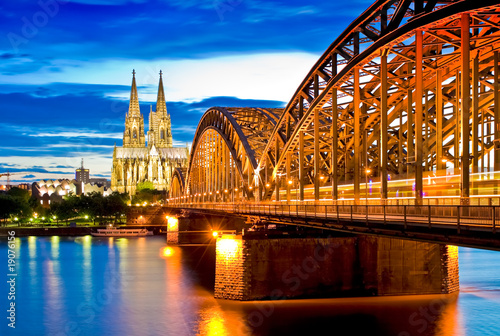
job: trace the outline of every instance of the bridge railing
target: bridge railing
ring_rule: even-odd
[[[476,205],[391,205],[350,204],[304,203],[300,202],[290,203],[262,202],[249,202],[247,203],[193,203],[169,204],[168,206],[183,208],[202,209],[220,212],[261,216],[296,218],[315,219],[331,222],[340,222],[351,221],[371,223],[381,223],[385,225],[424,226],[430,228],[455,228],[458,232],[462,230],[477,231],[486,231],[496,233],[500,216],[500,206]]]

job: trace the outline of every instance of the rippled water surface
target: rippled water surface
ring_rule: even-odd
[[[335,335],[393,335],[398,336],[421,335],[500,335],[500,252],[460,248],[461,291],[458,295],[352,298],[276,301],[236,302],[213,299],[215,252],[214,246],[166,246],[165,237],[127,238],[99,238],[87,237],[29,237],[16,239],[16,329],[7,327],[8,320],[7,245],[4,237],[0,246],[0,256],[3,279],[0,286],[1,335],[262,335],[309,335],[322,334]]]

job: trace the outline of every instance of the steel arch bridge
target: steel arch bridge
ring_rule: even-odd
[[[465,205],[474,197],[500,193],[495,184],[496,175],[489,170],[500,171],[500,94],[499,90],[500,58],[500,5],[498,1],[378,0],[347,27],[328,48],[308,73],[284,109],[213,107],[204,114],[195,133],[187,173],[174,175],[170,197],[176,200],[193,202],[315,200],[412,198],[418,200],[428,196],[460,198]]]

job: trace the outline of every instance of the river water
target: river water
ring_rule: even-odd
[[[215,246],[167,246],[165,237],[159,236],[139,238],[99,238],[86,236],[82,237],[24,237],[15,239],[15,266],[14,289],[8,284],[8,247],[5,237],[0,245],[0,261],[3,279],[0,286],[1,335],[124,335],[317,335],[390,335],[399,336],[422,335],[500,335],[500,252],[463,248],[459,250],[461,290],[458,295],[441,295],[319,299],[243,302],[217,300],[213,298]],[[9,303],[15,301],[15,329],[8,326]],[[7,300],[10,289],[15,290],[15,300]]]

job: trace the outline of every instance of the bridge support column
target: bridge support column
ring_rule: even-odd
[[[423,33],[421,30],[417,30],[415,38],[416,44],[415,80],[415,190],[417,203],[420,203],[423,196],[423,170],[422,166],[423,160],[423,138],[422,134],[423,118],[423,106],[422,102],[423,94]]]
[[[361,109],[360,105],[361,99],[361,89],[359,79],[359,69],[355,67],[354,72],[354,96],[353,100],[354,104],[354,129],[353,133],[354,139],[354,159],[353,157],[354,165],[354,198],[356,203],[358,203],[360,199],[360,172],[361,164],[360,155],[362,150],[360,142],[361,134]]]
[[[436,103],[436,170],[443,175],[446,175],[446,169],[445,158],[443,154],[443,118],[444,120],[443,111],[443,106],[442,81],[442,73],[440,68],[436,72],[435,105]]]
[[[470,18],[469,14],[462,14],[461,21],[461,56],[462,60],[461,69],[461,139],[462,146],[461,165],[461,204],[469,204],[469,198],[470,194],[469,185],[470,178],[469,159],[470,158],[469,151],[470,128],[469,124],[470,116],[469,106],[470,94],[470,35],[469,31],[470,23]]]
[[[472,173],[479,173],[479,141],[480,137],[479,132],[479,68],[479,56],[476,52],[472,65],[472,107],[471,111],[472,115],[472,130],[471,134],[472,144]],[[478,193],[478,187],[477,183],[473,179],[471,184],[472,188],[472,194],[477,195]],[[478,178],[476,175],[476,179]],[[482,147],[482,141],[481,144]]]
[[[388,50],[382,50],[380,76],[381,81],[380,94],[380,112],[381,116],[380,127],[380,154],[379,158],[380,162],[381,197],[381,199],[386,200],[388,191],[388,178],[387,176],[388,172],[387,167],[388,145],[387,147],[388,135],[387,103],[388,97],[387,70],[387,54]]]
[[[320,192],[320,167],[319,140],[320,136],[319,131],[319,118],[320,110],[316,109],[314,112],[314,200],[317,201],[320,199],[319,190]]]
[[[498,51],[494,51],[494,70],[493,79],[494,101],[494,163],[494,171],[500,170],[500,95],[499,88],[500,90],[499,80],[499,76],[500,68],[499,64],[500,58]],[[491,165],[487,165],[488,171],[489,171]],[[495,193],[498,192],[497,188],[494,189]]]
[[[434,294],[446,294],[455,292],[459,290],[458,267],[458,247],[388,238],[380,238],[365,236],[331,237],[327,238],[287,238],[267,239],[227,235],[218,239],[216,247],[216,265],[215,298],[238,300],[277,299],[300,297],[322,297],[345,296]]]
[[[338,143],[337,118],[338,114],[337,107],[337,89],[333,87],[332,92],[332,123],[331,127],[332,137],[331,151],[332,149],[331,160],[331,174],[332,196],[332,200],[338,200],[338,174],[337,159]],[[336,58],[334,58],[335,64],[334,68],[336,69]],[[303,186],[302,191],[301,197],[303,193]]]
[[[304,163],[305,159],[304,142],[304,132],[300,130],[299,137],[299,171],[298,175],[299,183],[299,199],[300,201],[304,201],[304,184],[305,176]]]

